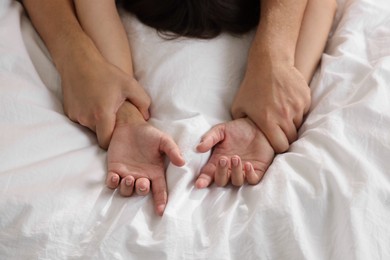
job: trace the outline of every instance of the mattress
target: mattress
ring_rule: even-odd
[[[46,48],[17,1],[1,0],[0,6],[0,259],[390,259],[390,47],[390,2],[386,0],[340,0],[338,12],[320,65],[311,83],[312,104],[298,137],[286,153],[277,155],[261,182],[254,186],[245,185],[241,188],[212,186],[199,190],[194,187],[195,180],[210,154],[196,152],[195,148],[203,134],[216,124],[230,119],[229,108],[244,72],[247,53],[254,33],[238,37],[223,35],[211,40],[182,39],[166,40],[128,14],[122,15],[133,52],[135,74],[152,99],[150,123],[172,136],[182,151],[186,164],[179,168],[167,162],[166,174],[169,198],[163,217],[154,214],[152,196],[126,198],[105,186],[106,166],[106,151],[99,148],[95,134],[68,119],[62,109],[61,81]]]

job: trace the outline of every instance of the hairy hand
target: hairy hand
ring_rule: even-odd
[[[149,116],[148,110],[150,105],[150,99],[146,93],[136,80],[120,70],[120,69],[110,64],[98,55],[95,56],[89,56],[85,59],[80,58],[61,70],[62,85],[64,100],[64,110],[66,114],[70,119],[83,125],[96,132],[100,146],[106,149],[108,147],[115,124],[116,112],[124,101],[128,100],[137,107],[146,120]]]
[[[234,118],[249,117],[265,135],[277,154],[285,151],[289,148],[289,144],[297,139],[297,129],[301,126],[304,116],[309,110],[311,100],[310,93],[310,88],[301,74],[295,67],[286,63],[273,64],[270,62],[260,60],[249,63],[244,79],[236,96],[232,106],[232,114]]]

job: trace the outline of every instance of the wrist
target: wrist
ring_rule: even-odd
[[[260,37],[255,38],[250,49],[249,54],[248,62],[258,62],[262,64],[270,65],[277,64],[285,64],[294,65],[295,53],[294,55],[295,50],[284,45],[269,41]]]
[[[134,105],[127,101],[125,101],[120,107],[117,112],[116,117],[116,124],[119,125],[124,125],[135,124],[144,123],[146,122],[139,110]]]
[[[247,63],[246,72],[246,76],[257,78],[268,78],[272,75],[274,75],[280,72],[283,73],[287,69],[294,67],[294,58],[289,55],[285,53],[276,53],[272,50],[264,49],[262,50],[258,50],[250,51]]]

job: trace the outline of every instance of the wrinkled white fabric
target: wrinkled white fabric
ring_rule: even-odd
[[[187,162],[181,169],[168,164],[167,171],[169,202],[163,217],[154,215],[152,196],[125,198],[105,187],[106,153],[98,147],[94,134],[67,119],[62,110],[60,80],[44,46],[16,1],[1,0],[0,8],[0,259],[390,259],[390,136],[390,2],[386,0],[340,0],[338,16],[320,67],[311,84],[313,102],[310,113],[300,131],[300,136],[287,153],[277,156],[261,183],[256,186],[194,189],[194,179],[210,154],[199,154],[194,149],[202,135],[215,124],[229,119],[229,107],[242,77],[251,34],[239,38],[223,35],[210,41],[181,39],[167,41],[129,15],[123,15],[134,55],[135,73],[153,99],[151,123],[172,135],[182,150]]]

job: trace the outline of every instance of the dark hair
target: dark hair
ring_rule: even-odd
[[[230,33],[235,35],[245,33],[256,27],[259,21],[260,11],[260,0],[121,0],[123,8],[137,16],[138,19],[145,24],[156,29],[166,36],[173,38],[180,36],[193,37],[206,39],[215,37],[222,32]]]

